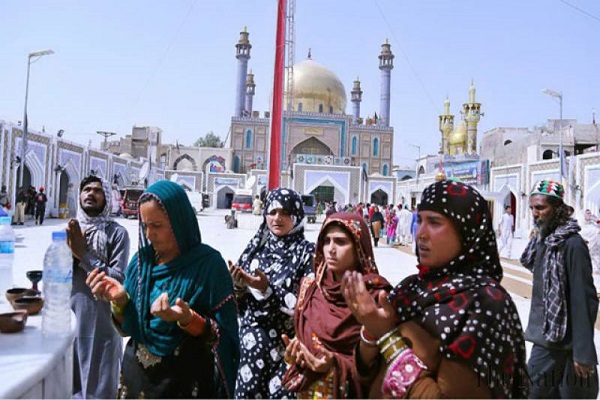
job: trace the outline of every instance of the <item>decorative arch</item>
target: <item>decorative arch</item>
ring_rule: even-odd
[[[180,162],[184,160],[186,160],[190,162],[193,166],[193,170],[196,171],[197,169],[196,161],[189,155],[188,154],[184,154],[182,155],[176,159],[173,165],[173,169],[175,170],[179,169],[177,167]]]
[[[44,168],[42,162],[38,158],[36,154],[32,151],[27,153],[25,160],[25,166],[29,169],[31,176],[31,184],[37,188],[43,185],[45,173],[44,175]]]
[[[388,204],[389,200],[389,194],[384,190],[380,188],[370,194],[370,203],[380,205],[380,206],[384,206]]]
[[[543,152],[542,157],[543,160],[548,160],[553,158],[553,153],[555,153],[551,150],[547,150]]]
[[[375,157],[379,156],[379,140],[378,138],[374,138],[373,141],[373,156]]]
[[[351,149],[351,153],[352,155],[356,155],[357,154],[358,140],[356,136],[353,136],[352,141]]]
[[[212,154],[213,155],[206,159],[202,165],[202,172],[225,172],[226,168],[226,161],[224,157]],[[207,167],[210,163],[209,171],[207,171]]]
[[[349,200],[349,194],[347,188],[342,187],[336,180],[332,178],[328,175],[325,175],[311,185],[305,188],[304,193],[311,193],[317,188],[321,186],[331,186],[339,191],[344,197],[344,203],[347,203]]]
[[[332,155],[333,153],[329,147],[324,143],[315,137],[311,137],[299,143],[292,149],[291,155],[293,158],[295,154],[303,154],[326,155]]]

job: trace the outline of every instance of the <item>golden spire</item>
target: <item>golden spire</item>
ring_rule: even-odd
[[[469,103],[474,103],[476,102],[475,98],[475,94],[476,90],[472,78],[471,83],[471,84],[469,88]]]
[[[448,97],[447,95],[444,104],[444,114],[446,115],[450,115],[450,102]]]

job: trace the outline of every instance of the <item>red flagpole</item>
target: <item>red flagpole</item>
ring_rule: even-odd
[[[286,0],[278,0],[277,27],[276,36],[275,59],[274,74],[272,118],[271,124],[269,164],[269,170],[268,189],[271,190],[280,186],[281,154],[282,105],[283,97],[283,81],[285,42]]]

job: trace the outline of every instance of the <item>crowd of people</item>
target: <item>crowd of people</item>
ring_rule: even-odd
[[[363,218],[369,227],[374,243],[375,247],[377,247],[381,238],[385,239],[386,245],[412,246],[414,253],[415,247],[415,240],[414,238],[416,230],[417,214],[416,206],[409,210],[409,205],[405,204],[392,205],[394,204],[382,205],[361,202],[355,205],[349,204],[341,207],[336,201],[328,202],[324,202],[320,201],[317,207],[317,214],[321,214],[325,213],[326,217],[339,212],[345,212],[354,213]]]
[[[24,225],[27,215],[30,219],[35,220],[35,225],[42,225],[44,221],[46,210],[46,204],[48,200],[44,187],[40,187],[38,192],[34,186],[27,187],[21,187],[17,192],[12,225]],[[10,210],[12,207],[7,191],[6,185],[2,185],[0,192],[0,207],[6,210]]]
[[[301,195],[287,187],[269,191],[261,208],[262,223],[236,262],[224,260],[218,251],[202,242],[198,221],[183,189],[176,183],[161,180],[149,187],[139,199],[139,245],[129,261],[129,238],[124,228],[110,218],[110,191],[99,177],[89,177],[80,182],[78,215],[68,223],[68,242],[74,257],[72,306],[78,317],[74,356],[74,398],[383,398],[596,397],[598,393],[597,360],[593,338],[598,302],[592,278],[592,259],[578,222],[569,216],[561,184],[546,179],[535,185],[529,199],[535,230],[520,262],[533,272],[533,294],[529,322],[524,333],[514,301],[501,283],[503,275],[496,234],[486,200],[471,186],[451,180],[438,181],[425,189],[417,209],[412,212],[405,206],[381,207],[361,204],[346,210],[323,208],[328,213],[315,244],[305,239],[304,213]],[[414,245],[418,263],[414,273],[394,287],[379,272],[374,251],[380,239]],[[528,361],[525,348],[526,339],[534,344]],[[123,351],[121,336],[130,337]]]

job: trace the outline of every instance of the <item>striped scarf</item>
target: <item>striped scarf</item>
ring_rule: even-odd
[[[567,239],[581,230],[576,220],[571,218],[565,224],[560,226],[543,240],[546,247],[542,268],[544,318],[543,335],[548,342],[559,342],[563,340],[566,334],[568,313],[566,295],[567,278],[564,263],[564,244]],[[539,233],[531,239],[521,257],[520,261],[524,267],[533,270],[538,247]]]

